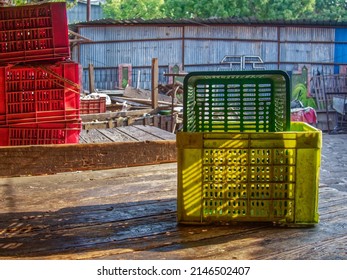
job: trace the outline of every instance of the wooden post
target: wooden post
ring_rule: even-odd
[[[95,92],[94,76],[94,69],[93,64],[89,64],[89,70],[88,68],[89,72],[89,93],[91,93]]]
[[[153,58],[152,61],[152,74],[151,85],[151,89],[152,97],[151,95],[152,101],[152,109],[154,109],[158,108],[158,81],[159,77],[158,62],[158,58]]]
[[[87,8],[86,17],[86,21],[91,21],[91,0],[87,0]]]
[[[174,91],[173,90],[172,96],[171,113],[171,132],[174,133],[175,131],[174,110],[174,101],[176,97],[178,89],[179,89],[179,87],[178,85]]]

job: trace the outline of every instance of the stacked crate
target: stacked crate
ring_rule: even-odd
[[[86,114],[94,114],[105,113],[106,111],[106,97],[96,97],[98,98],[85,99],[81,99],[80,102],[80,113],[81,115]]]
[[[68,36],[68,30],[65,3],[56,2],[33,5],[0,8],[0,146],[51,144],[78,143],[81,124],[79,108],[80,104],[80,68],[77,63],[69,61],[70,55]]]
[[[1,7],[0,12],[0,62],[15,63],[15,62],[44,61],[49,61],[64,60],[70,56],[68,40],[68,32],[66,12],[66,4],[62,2],[56,3],[49,3],[37,5],[30,5],[11,7]]]
[[[290,85],[288,75],[282,71],[244,71],[240,72],[196,72],[188,74],[184,81],[184,130],[177,134],[178,160],[178,222],[183,223],[224,223],[245,221],[252,222],[270,222],[295,226],[310,225],[318,223],[318,188],[321,144],[321,132],[304,123],[290,123]]]

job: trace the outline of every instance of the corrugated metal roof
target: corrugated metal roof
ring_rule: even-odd
[[[73,29],[82,26],[109,25],[177,25],[219,25],[223,24],[232,25],[270,25],[281,26],[285,25],[306,26],[311,26],[315,27],[319,26],[332,27],[347,27],[347,22],[343,22],[334,20],[325,21],[321,20],[311,20],[307,19],[295,20],[261,20],[251,17],[247,17],[245,18],[214,18],[202,19],[198,18],[194,19],[154,19],[150,20],[138,19],[123,20],[107,19],[100,19],[96,20],[77,23],[70,26]]]

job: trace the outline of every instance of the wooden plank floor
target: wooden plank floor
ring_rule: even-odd
[[[43,176],[0,178],[0,259],[165,259],[342,259],[347,260],[347,159],[342,149],[346,150],[347,135],[324,135],[319,201],[320,223],[312,228],[284,228],[262,223],[247,223],[225,226],[186,226],[176,224],[176,185],[177,167],[175,163],[108,170],[67,173]]]
[[[141,141],[148,141],[155,140],[153,141],[164,140],[176,140],[176,135],[167,131],[161,129],[153,126],[135,125],[133,126],[129,126],[113,128],[104,129],[100,129],[82,130],[80,134],[80,144],[87,143],[99,143],[118,142]]]

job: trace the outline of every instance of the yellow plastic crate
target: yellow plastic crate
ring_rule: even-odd
[[[179,132],[177,136],[178,158],[178,192],[177,207],[179,223],[221,223],[237,221],[260,221],[297,226],[317,224],[319,220],[318,209],[318,195],[319,175],[321,156],[322,132],[307,124],[299,122],[292,122],[290,131],[284,132],[254,132],[250,133],[198,132]]]

